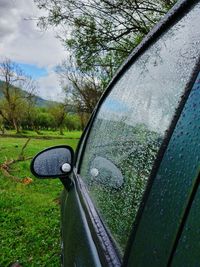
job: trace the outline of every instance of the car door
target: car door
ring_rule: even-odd
[[[183,266],[187,267],[192,266],[200,266],[200,227],[200,190],[199,186],[200,172],[200,137],[199,133],[200,119],[200,106],[199,102],[200,96],[200,73],[199,73],[187,102],[184,108],[183,114],[179,121],[182,125],[182,130],[184,133],[180,138],[179,142],[183,142],[183,139],[187,140],[181,152],[183,157],[179,160],[181,172],[183,172],[186,179],[183,184],[177,184],[184,195],[186,190],[190,191],[186,200],[186,206],[182,221],[175,240],[173,244],[174,248],[171,253],[171,256],[169,260],[170,266]],[[185,134],[190,138],[185,139]]]
[[[193,186],[193,179],[183,187],[185,177],[184,168],[179,168],[182,157],[181,151],[187,139],[187,134],[181,132],[183,119],[180,123],[180,119],[186,115],[185,107],[199,70],[200,48],[200,30],[199,26],[200,1],[181,1],[163,21],[133,53],[111,82],[106,92],[100,101],[82,137],[77,151],[75,168],[72,176],[73,186],[67,191],[63,191],[62,206],[62,220],[63,266],[133,266],[167,266],[178,234]],[[179,144],[177,135],[184,136],[181,148]]]

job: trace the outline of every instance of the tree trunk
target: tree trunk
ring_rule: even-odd
[[[19,126],[14,117],[12,120],[13,121],[13,125],[16,131],[16,133],[17,133],[21,132],[19,130]]]
[[[1,134],[4,135],[5,133],[5,129],[3,125],[0,127]]]
[[[60,126],[60,135],[64,135],[62,126]]]

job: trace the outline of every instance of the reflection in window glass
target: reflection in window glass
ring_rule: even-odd
[[[141,56],[126,72],[120,79],[114,87],[102,105],[94,122],[87,144],[81,167],[80,173],[86,184],[89,192],[103,220],[123,253],[131,227],[137,212],[152,166],[165,133],[169,126],[187,82],[197,59],[200,55],[200,29],[199,25],[200,3],[196,7],[169,30]]]

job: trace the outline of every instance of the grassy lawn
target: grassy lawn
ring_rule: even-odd
[[[65,131],[64,129],[64,134],[62,135],[60,135],[59,131],[44,131],[46,130],[40,131],[40,134],[35,133],[37,132],[32,131],[28,131],[28,130],[20,132],[20,134],[16,134],[16,131],[14,130],[6,130],[5,135],[16,137],[33,137],[46,139],[49,138],[70,139],[79,139],[82,133],[82,131]]]
[[[29,184],[25,184],[14,181],[9,178],[4,176],[0,170],[0,228],[0,267],[6,267],[12,262],[18,261],[24,266],[59,266],[60,262],[59,256],[60,254],[60,234],[59,230],[60,224],[60,214],[59,197],[62,190],[62,185],[58,179],[52,180],[40,180],[35,178],[30,174],[29,167],[30,161],[23,161],[12,166],[12,175],[16,176],[22,179],[28,177],[32,178],[33,182]],[[27,138],[15,138],[0,137],[0,165],[7,159],[17,158],[18,155]],[[75,150],[78,140],[69,139],[64,140],[54,139],[50,140],[36,139],[31,139],[25,151],[25,156],[32,156],[44,148],[55,145],[64,144],[71,145]],[[78,136],[75,132],[74,136]]]

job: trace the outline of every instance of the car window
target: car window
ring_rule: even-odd
[[[199,18],[200,4],[199,4],[167,31],[141,55],[123,75],[114,86],[103,102],[94,121],[90,134],[88,138],[80,170],[80,174],[84,181],[91,197],[103,221],[115,240],[122,254],[123,254],[128,237],[145,189],[149,175],[159,149],[178,106],[190,75],[200,54],[199,44],[200,36]]]

